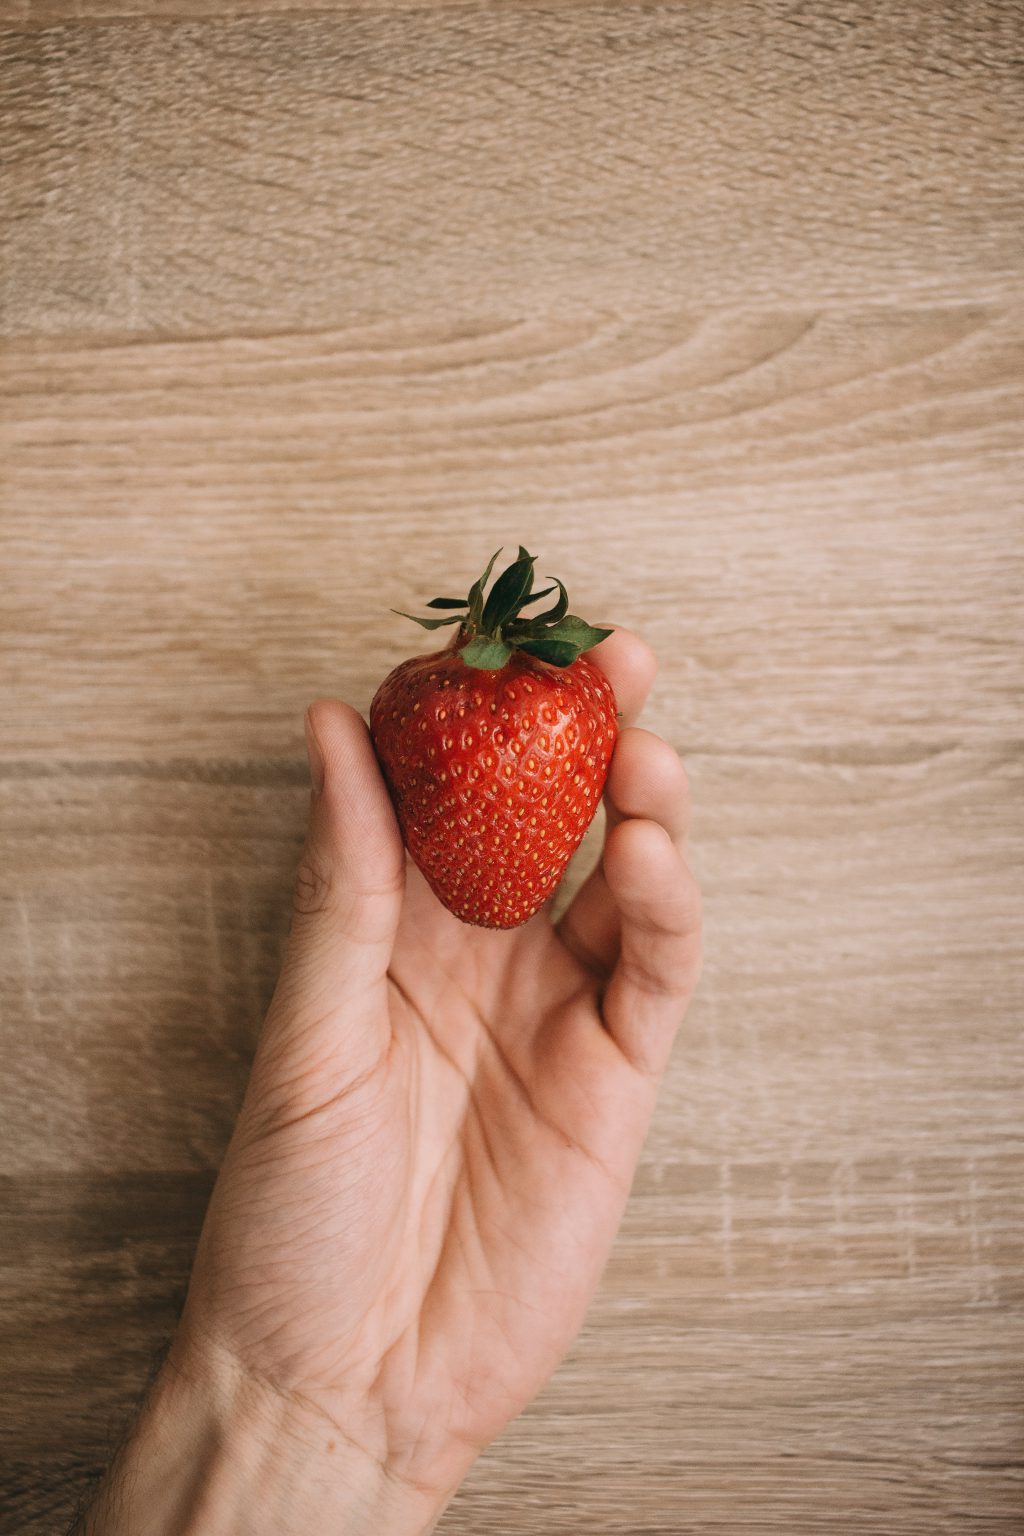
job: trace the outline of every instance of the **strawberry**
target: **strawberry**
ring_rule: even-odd
[[[599,804],[617,734],[615,697],[606,676],[582,654],[611,634],[569,614],[566,590],[559,580],[542,592],[532,592],[534,558],[520,546],[518,558],[499,575],[485,600],[484,593],[497,553],[465,599],[434,598],[427,607],[454,611],[446,617],[412,618],[428,629],[459,624],[452,647],[404,661],[383,680],[371,704],[370,728],[408,850],[441,902],[464,922],[490,928],[513,928],[526,921],[556,889]],[[522,611],[557,588],[559,595],[552,608],[530,619]]]

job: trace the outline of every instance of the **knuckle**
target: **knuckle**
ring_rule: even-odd
[[[685,991],[685,983],[681,967],[665,968],[651,964],[635,956],[628,956],[621,961],[623,978],[634,991],[644,996],[657,1000],[674,1000]]]
[[[304,851],[300,861],[294,885],[293,906],[296,915],[309,916],[323,912],[330,904],[332,893],[332,884],[330,868],[327,862],[308,846]]]

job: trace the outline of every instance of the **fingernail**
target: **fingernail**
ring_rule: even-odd
[[[310,773],[314,792],[319,793],[323,790],[325,778],[325,763],[323,753],[311,723],[308,709],[305,718],[305,733]]]

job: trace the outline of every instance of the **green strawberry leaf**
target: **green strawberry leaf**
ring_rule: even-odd
[[[552,586],[542,590],[526,594],[521,600],[517,606],[516,613],[519,613],[522,609],[539,600],[550,595],[556,588]]]
[[[567,614],[557,623],[547,629],[545,638],[572,643],[581,652],[592,648],[613,633],[613,629],[593,627],[575,615]]]
[[[503,626],[503,635],[512,645],[520,645],[523,640],[544,638],[548,632],[548,627],[538,620],[528,619],[515,619]]]
[[[557,623],[565,617],[568,607],[568,598],[566,588],[560,580],[554,578],[555,585],[559,588],[560,596],[558,602],[551,608],[536,616],[536,623]],[[543,595],[546,595],[555,588],[548,588]]]
[[[481,624],[482,630],[494,634],[500,627],[517,609],[532,585],[534,558],[524,552],[523,556],[511,564],[497,579],[484,605]]]
[[[518,642],[517,648],[537,658],[560,667],[566,667],[572,664],[580,654],[580,648],[568,640],[546,639],[531,639]]]
[[[462,622],[463,615],[458,614],[445,618],[423,618],[397,610],[391,611],[420,625],[426,629],[431,630],[441,627]]]
[[[553,584],[532,592],[535,558],[520,544],[517,558],[499,574],[485,598],[485,592],[501,548],[492,555],[482,576],[473,584],[466,600],[439,596],[425,604],[430,610],[454,610],[445,617],[423,617],[391,610],[429,630],[457,624],[462,626],[464,646],[460,654],[468,666],[493,671],[505,666],[514,648],[560,667],[571,666],[577,657],[610,636],[612,629],[592,626],[575,614],[568,613],[568,599],[564,583],[553,577]],[[558,590],[556,604],[538,614],[522,616],[522,612]]]
[[[471,587],[468,597],[468,624],[473,629],[479,629],[481,625],[483,602],[483,591],[489,578],[495,562],[501,552],[500,548],[491,557],[483,574]]]
[[[507,662],[511,654],[510,646],[482,635],[469,642],[459,653],[462,660],[470,667],[485,670],[498,670]]]

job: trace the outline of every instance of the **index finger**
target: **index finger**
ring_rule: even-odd
[[[620,715],[620,726],[631,724],[639,714],[653,683],[657,670],[657,659],[646,642],[626,628],[602,624],[602,628],[612,627],[613,633],[586,654],[605,674],[612,685]]]

